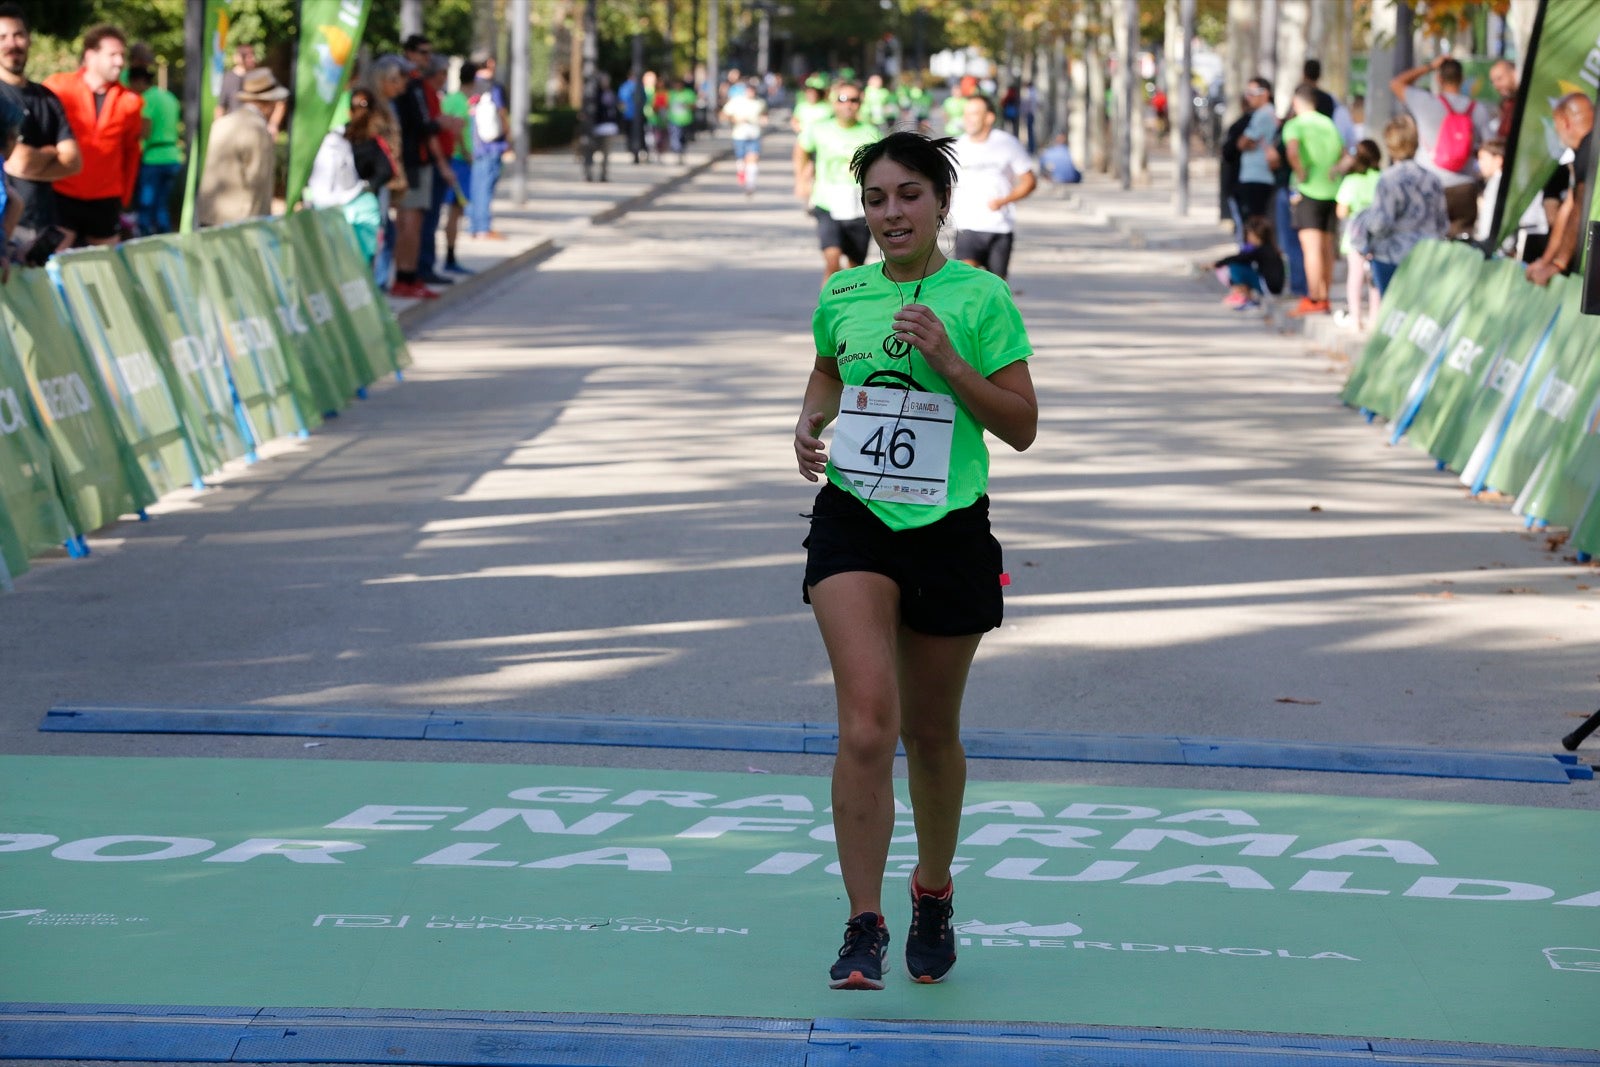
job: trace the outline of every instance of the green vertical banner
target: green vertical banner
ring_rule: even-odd
[[[131,279],[129,298],[136,301],[146,317],[158,358],[172,383],[207,472],[228,461],[248,456],[255,443],[236,414],[225,349],[216,323],[201,312],[197,283],[190,277],[176,238],[156,237],[125,243],[117,249]]]
[[[371,0],[301,0],[292,118],[290,132],[286,203],[292,211],[306,183],[315,157],[331,123],[340,96],[348,86],[367,18]]]
[[[62,544],[75,535],[58,495],[49,447],[42,434],[30,386],[7,333],[0,329],[0,584],[26,570],[30,557]]]
[[[1589,62],[1600,37],[1600,4],[1569,0],[1547,0],[1541,7],[1531,47],[1526,50],[1519,95],[1520,102],[1507,147],[1506,168],[1496,209],[1496,244],[1515,233],[1520,217],[1538,195],[1555,170],[1565,149],[1554,131],[1554,108],[1566,95],[1577,92],[1593,98],[1600,86],[1600,63]]]
[[[159,494],[198,482],[207,472],[196,454],[173,389],[154,353],[155,348],[130,297],[134,285],[114,249],[87,249],[55,257],[50,266],[81,337],[92,356],[106,392],[112,399],[124,436],[141,462],[148,480]]]
[[[302,409],[294,386],[289,365],[273,324],[275,313],[246,262],[238,262],[244,252],[228,234],[234,227],[216,227],[179,239],[192,275],[199,277],[202,290],[220,326],[238,396],[257,442],[310,430],[319,420],[316,413]]]
[[[194,215],[199,182],[205,159],[212,118],[220,96],[223,76],[229,68],[228,40],[231,23],[231,0],[199,0],[202,23],[200,95],[198,124],[190,139],[185,193],[179,230],[185,234],[194,230]]]
[[[32,391],[42,434],[49,445],[58,491],[71,523],[80,533],[88,533],[115,521],[120,515],[140,511],[157,497],[121,433],[90,356],[85,350],[52,282],[43,270],[16,270],[0,292],[0,311]]]

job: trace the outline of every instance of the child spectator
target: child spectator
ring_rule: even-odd
[[[1040,155],[1039,161],[1044,172],[1053,182],[1064,184],[1078,183],[1082,181],[1082,176],[1073,159],[1066,133],[1058,133],[1051,146]]]
[[[1257,214],[1245,218],[1239,252],[1212,264],[1221,277],[1224,271],[1231,290],[1222,302],[1235,311],[1246,311],[1260,306],[1258,296],[1264,289],[1274,295],[1281,294],[1284,286],[1284,263],[1274,240],[1272,224],[1266,216]]]
[[[1359,331],[1364,330],[1364,322],[1377,321],[1378,295],[1367,259],[1357,250],[1357,236],[1363,224],[1361,216],[1373,202],[1381,173],[1381,151],[1375,141],[1365,139],[1358,142],[1349,171],[1341,180],[1336,197],[1338,217],[1344,221],[1340,242],[1340,252],[1345,257],[1347,269],[1347,310],[1336,316],[1338,322]],[[1362,315],[1370,304],[1370,317]]]
[[[1492,217],[1504,167],[1505,141],[1497,137],[1484,141],[1478,150],[1477,157],[1480,175],[1485,183],[1479,196],[1477,219],[1473,233],[1473,240],[1482,246],[1490,241]]]

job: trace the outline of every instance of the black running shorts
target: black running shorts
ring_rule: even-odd
[[[809,589],[836,574],[862,571],[886,575],[899,585],[901,622],[911,630],[933,636],[958,636],[982,633],[1000,626],[1003,616],[1001,547],[990,531],[987,496],[928,525],[904,531],[890,529],[853,495],[827,482],[816,496],[809,535],[803,543],[808,551],[802,598],[810,604]]]
[[[1014,239],[1013,233],[1008,233],[962,230],[957,233],[955,248],[955,258],[976,263],[984,269],[1003,279],[1007,277]]]
[[[819,249],[839,248],[845,257],[855,264],[860,265],[866,262],[871,241],[869,228],[864,218],[839,221],[821,207],[813,209],[812,213],[817,221]]]

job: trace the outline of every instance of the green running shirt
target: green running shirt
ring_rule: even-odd
[[[798,142],[802,150],[815,156],[815,173],[809,206],[821,208],[838,219],[852,219],[864,217],[860,189],[849,170],[851,161],[857,149],[877,142],[881,137],[878,127],[861,121],[848,128],[840,126],[834,119],[815,123],[799,133]]]
[[[881,262],[837,272],[826,281],[813,317],[813,332],[818,358],[835,359],[843,386],[880,385],[955,396],[954,391],[914,349],[908,358],[890,357],[883,344],[891,332],[893,317],[903,304],[911,302],[917,283],[896,283],[884,274]],[[1006,283],[995,275],[952,259],[923,281],[917,302],[931,308],[940,318],[958,354],[985,377],[1033,354],[1023,322]],[[930,524],[951,511],[969,506],[987,491],[989,456],[982,427],[957,397],[946,499],[942,506],[868,500],[863,502],[891,529],[902,530]],[[862,496],[829,459],[826,476],[839,488]]]

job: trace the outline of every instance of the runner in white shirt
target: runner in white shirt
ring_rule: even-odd
[[[1032,194],[1037,184],[1033,161],[1016,137],[995,127],[997,114],[993,101],[986,96],[976,95],[968,98],[962,115],[965,134],[955,141],[958,164],[958,180],[952,200],[951,219],[957,231],[955,254],[958,259],[1006,278],[1013,244],[1014,203]]]
[[[730,96],[722,111],[723,118],[730,123],[738,182],[748,197],[753,197],[759,168],[760,144],[767,117],[767,104],[758,94],[757,80],[752,77],[747,84],[739,84],[730,89]],[[732,89],[740,90],[736,95]]]

